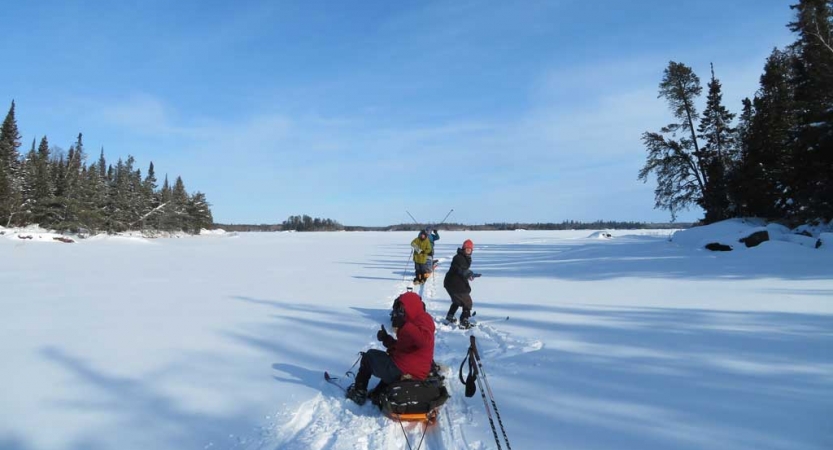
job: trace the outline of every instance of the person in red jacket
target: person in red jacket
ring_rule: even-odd
[[[364,404],[368,396],[367,389],[371,375],[381,378],[373,393],[379,393],[391,383],[404,379],[424,380],[429,374],[433,363],[435,325],[432,317],[425,310],[425,306],[419,295],[413,292],[406,292],[395,299],[391,315],[391,322],[397,338],[388,334],[384,326],[377,332],[377,338],[385,347],[387,351],[371,349],[362,354],[359,370],[353,383],[347,390],[347,397],[360,405]]]

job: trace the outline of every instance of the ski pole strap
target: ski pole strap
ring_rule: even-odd
[[[458,377],[461,383],[465,385],[465,397],[472,397],[476,392],[476,385],[475,383],[477,379],[478,371],[477,367],[472,356],[472,350],[470,347],[466,356],[461,363],[458,374]],[[467,361],[468,363],[468,372],[464,381],[462,371]]]

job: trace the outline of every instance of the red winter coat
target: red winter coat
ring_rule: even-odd
[[[434,350],[434,337],[435,327],[433,319],[425,310],[424,305],[418,294],[412,292],[408,292],[401,295],[399,299],[405,311],[405,322],[397,332],[397,339],[390,338],[385,340],[384,344],[392,360],[403,374],[409,374],[415,379],[424,380],[428,375],[432,365]]]

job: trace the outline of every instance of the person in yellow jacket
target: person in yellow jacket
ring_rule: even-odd
[[[413,260],[415,264],[415,273],[414,284],[422,284],[429,278],[433,269],[433,257],[429,254],[433,254],[433,247],[427,234],[424,230],[410,243],[413,250]]]

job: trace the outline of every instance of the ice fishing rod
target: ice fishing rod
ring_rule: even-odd
[[[491,389],[484,371],[475,342],[475,338],[472,334],[470,337],[471,348],[481,375],[485,384],[496,416],[505,442],[508,450],[512,450],[503,424]],[[482,387],[481,388],[481,394],[483,394]],[[485,395],[483,395],[484,401],[485,403]],[[497,439],[496,433],[495,436]]]

